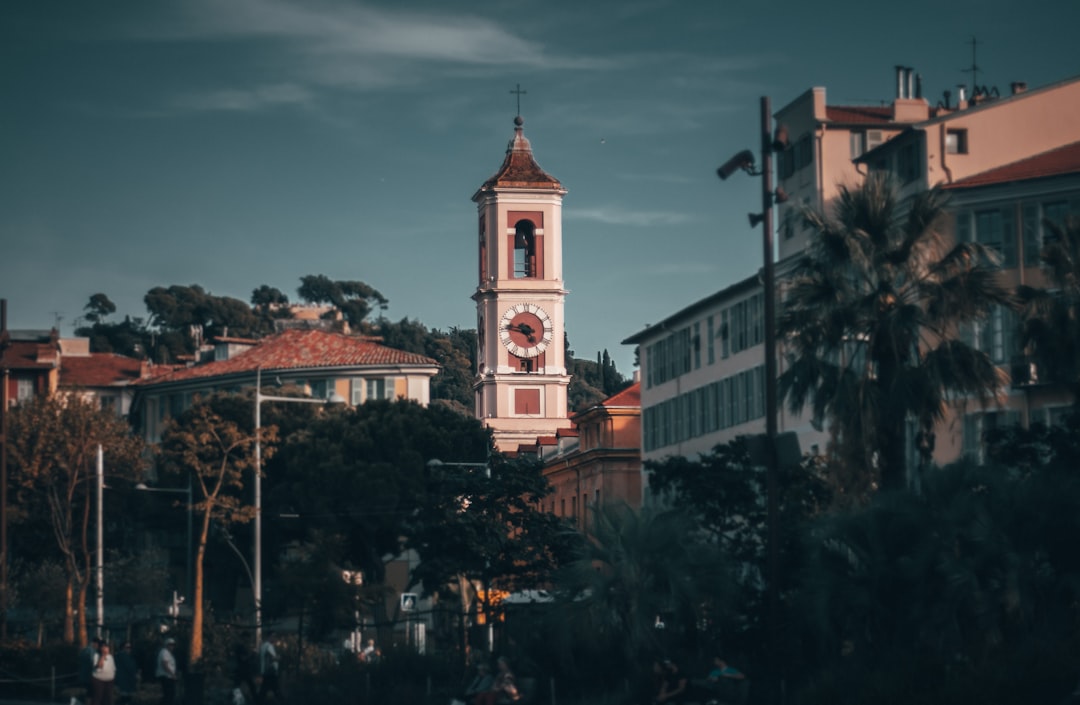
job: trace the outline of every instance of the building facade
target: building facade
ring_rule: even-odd
[[[801,216],[803,206],[830,212],[842,187],[855,188],[874,169],[890,172],[906,197],[940,183],[950,194],[951,235],[958,240],[974,240],[998,249],[1007,286],[1043,284],[1038,258],[1044,232],[1043,218],[1061,222],[1068,215],[1080,215],[1080,123],[1073,119],[1080,107],[1080,77],[1036,89],[1015,82],[1007,95],[984,91],[968,99],[961,91],[955,104],[946,99],[933,106],[921,95],[910,69],[897,69],[896,96],[888,106],[827,105],[825,88],[812,88],[775,113],[776,124],[787,134],[787,147],[776,155],[777,185],[788,199],[777,206],[777,305],[781,307],[784,273],[796,262],[812,233]],[[624,344],[638,345],[642,372],[642,451],[644,460],[700,454],[736,436],[764,431],[763,290],[756,276],[734,284],[625,339]],[[956,332],[989,354],[1013,378],[1001,408],[984,410],[960,399],[938,430],[934,458],[941,465],[966,454],[981,455],[982,432],[997,424],[1056,420],[1070,401],[1064,391],[1040,382],[1038,372],[1021,351],[1016,313],[1002,308],[969,330]],[[803,452],[824,448],[828,437],[782,407],[778,415],[778,431],[796,431]],[[778,341],[778,374],[784,371],[783,341]]]
[[[562,266],[562,198],[567,193],[558,180],[543,171],[535,161],[530,144],[523,134],[523,119],[515,117],[515,131],[500,169],[480,187],[473,197],[478,209],[478,284],[472,297],[477,307],[478,348],[475,391],[475,415],[493,430],[498,450],[515,452],[520,444],[532,444],[536,438],[570,426],[567,410],[567,390],[570,379],[566,369],[564,314],[565,291]]]
[[[141,421],[139,431],[148,442],[157,442],[168,420],[190,407],[198,397],[222,391],[236,391],[255,388],[257,375],[261,375],[263,385],[287,385],[302,387],[314,398],[329,399],[335,395],[353,406],[375,399],[409,399],[426,406],[430,401],[430,379],[439,371],[438,363],[432,358],[387,347],[370,338],[316,329],[292,329],[258,340],[224,338],[215,340],[211,362],[155,371],[152,375],[137,382],[134,405]]]
[[[553,492],[543,499],[541,509],[557,516],[571,519],[579,530],[586,531],[590,528],[593,508],[609,503],[624,504],[637,508],[642,507],[641,416],[640,383],[635,383],[626,389],[571,416],[574,429],[558,431],[556,435],[537,439],[535,451],[543,464],[543,473]]]

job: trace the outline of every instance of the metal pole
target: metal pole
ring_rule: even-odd
[[[104,466],[102,445],[98,443],[96,455],[96,543],[97,547],[96,556],[96,609],[97,613],[96,634],[97,638],[103,638],[104,614],[104,567],[103,512]]]
[[[193,479],[189,471],[187,489],[186,493],[187,497],[187,580],[190,598],[193,602],[195,595],[194,557],[193,544]]]
[[[0,381],[0,640],[7,640],[8,571],[7,504],[7,439],[8,417],[8,395],[9,371],[5,366]],[[4,321],[0,330],[6,329],[6,300],[0,300],[0,308],[4,309],[0,316]]]
[[[778,702],[782,677],[779,649],[779,556],[778,489],[776,446],[777,430],[777,357],[776,349],[775,284],[773,241],[772,124],[770,98],[761,97],[763,241],[763,269],[765,336],[766,479],[767,489],[768,623],[768,642],[771,683],[773,689],[771,702]]]
[[[261,612],[262,588],[261,541],[262,530],[261,511],[261,406],[262,399],[261,390],[261,367],[256,368],[256,378],[254,420],[255,443],[254,462],[254,515],[253,578],[253,594],[255,610],[255,649],[261,646],[262,632]]]

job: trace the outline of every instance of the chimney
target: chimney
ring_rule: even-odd
[[[958,84],[957,89],[958,93],[957,94],[958,98],[957,109],[960,110],[964,110],[967,108],[966,87],[962,84]]]
[[[915,91],[914,98],[918,99],[922,99],[923,95],[922,86],[922,79],[920,74],[915,74]]]
[[[902,99],[905,97],[904,92],[904,67],[899,65],[895,65],[896,75],[896,99]]]
[[[914,94],[913,89],[913,68],[907,66],[905,69],[906,90],[906,94],[904,97],[909,99],[913,97]]]
[[[1016,95],[1027,91],[1027,83],[1021,81],[1011,82],[1011,94]]]

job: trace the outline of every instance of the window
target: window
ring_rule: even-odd
[[[647,347],[646,352],[647,375],[649,386],[661,384],[677,377],[690,371],[691,367],[691,350],[692,340],[690,327],[686,327]]]
[[[850,156],[852,160],[856,159],[866,151],[866,133],[861,131],[854,131],[850,133]]]
[[[396,391],[395,378],[372,378],[366,380],[366,401],[371,401],[379,399],[394,399]]]
[[[964,415],[963,426],[962,450],[963,454],[981,462],[984,458],[984,441],[986,433],[997,428],[1005,428],[1018,424],[1020,420],[1020,414],[1016,411],[1000,411]]]
[[[1039,203],[1025,203],[1022,207],[1022,233],[1024,253],[1023,260],[1025,265],[1034,266],[1040,263],[1041,251],[1047,237],[1051,232],[1043,222],[1047,220],[1060,226],[1064,226],[1065,221],[1071,215],[1080,217],[1080,198],[1071,201],[1061,200]]]
[[[1017,264],[1017,233],[1015,227],[1015,213],[1012,205],[971,212],[958,212],[956,219],[956,236],[958,241],[975,241],[998,252],[1001,257],[1001,266],[1014,268]]]
[[[804,136],[795,144],[794,151],[794,170],[797,171],[813,163],[813,144],[810,134]]]
[[[15,401],[20,402],[27,401],[33,398],[34,394],[34,380],[30,378],[20,378],[16,380],[16,390]]]
[[[527,220],[519,220],[515,228],[514,243],[514,278],[530,278],[536,276],[536,251],[535,228],[532,222]]]
[[[352,379],[350,382],[350,402],[352,406],[358,406],[363,403],[364,397],[363,395],[364,391],[365,380],[361,379]]]
[[[711,314],[707,319],[706,333],[707,337],[707,364],[711,365],[715,363],[715,341],[714,318]]]
[[[868,130],[866,134],[866,143],[865,148],[867,152],[874,149],[886,141],[884,133],[882,130]]]
[[[694,362],[694,369],[699,369],[701,366],[701,349],[700,326],[700,322],[695,322],[693,326],[693,335],[692,342]]]
[[[965,327],[961,336],[966,343],[988,355],[994,363],[1000,365],[1009,363],[1014,355],[1019,354],[1019,333],[1020,323],[1016,313],[1009,309],[999,305],[994,307],[986,317]]]
[[[945,144],[945,149],[947,154],[968,154],[967,129],[950,129],[946,131]]]
[[[919,145],[913,141],[909,143],[901,146],[897,154],[896,165],[897,178],[903,183],[908,183],[917,179],[920,175],[920,162]]]

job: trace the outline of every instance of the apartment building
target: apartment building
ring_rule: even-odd
[[[907,196],[940,183],[950,193],[953,236],[994,246],[1000,253],[1008,285],[1041,283],[1038,255],[1043,235],[1043,217],[1061,221],[1067,214],[1080,215],[1080,95],[1080,76],[1029,91],[1025,83],[1012,83],[1007,95],[983,88],[970,98],[963,90],[934,104],[925,99],[911,69],[897,67],[895,96],[887,105],[829,105],[825,87],[813,87],[774,113],[777,128],[787,135],[787,148],[776,154],[777,185],[787,200],[777,205],[778,309],[785,271],[797,260],[811,234],[801,215],[803,206],[829,211],[842,187],[855,187],[873,170],[889,170]],[[638,347],[642,373],[642,459],[697,455],[739,435],[764,431],[764,292],[757,276],[750,276],[677,311],[622,341]],[[1038,372],[1019,351],[1017,321],[1012,311],[1000,310],[971,330],[959,331],[1013,375],[1004,407],[983,412],[973,405],[958,404],[937,434],[935,461],[946,464],[966,453],[980,455],[982,432],[995,424],[1056,419],[1069,401],[1064,391],[1039,382]],[[827,436],[781,407],[777,429],[796,432],[803,452],[823,447]],[[784,371],[783,346],[780,340],[778,372]]]

